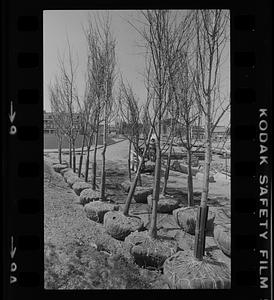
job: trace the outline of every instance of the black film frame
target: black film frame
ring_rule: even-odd
[[[3,234],[4,246],[3,250],[4,266],[4,299],[56,299],[72,295],[87,300],[93,293],[104,294],[114,297],[117,291],[56,291],[44,290],[43,207],[43,10],[72,9],[130,9],[153,8],[219,8],[230,9],[231,23],[231,161],[231,204],[232,242],[231,269],[232,285],[230,290],[199,290],[161,291],[161,296],[168,296],[166,293],[181,297],[209,297],[213,299],[270,299],[271,288],[261,290],[259,275],[261,241],[259,237],[258,206],[259,190],[258,180],[260,171],[259,158],[258,128],[259,120],[259,108],[266,107],[271,112],[272,83],[271,29],[271,1],[262,1],[256,3],[249,1],[241,1],[232,5],[218,1],[208,1],[204,3],[189,1],[180,2],[170,1],[166,4],[150,1],[143,4],[126,3],[121,1],[100,3],[99,1],[2,1],[2,19],[4,24],[2,34],[2,113],[2,169],[3,189],[2,200],[4,229]],[[150,295],[149,291],[127,291],[125,293],[137,296],[145,294]],[[11,100],[16,116],[14,123],[9,118]],[[19,280],[14,284],[10,285],[10,278],[13,274]],[[270,168],[263,171],[270,177]],[[269,113],[269,128],[273,127]],[[10,268],[15,268],[16,263],[16,270],[12,273]],[[270,247],[269,241],[263,246]],[[268,276],[271,276],[269,265]]]

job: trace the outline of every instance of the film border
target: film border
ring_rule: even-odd
[[[43,146],[42,112],[43,70],[43,9],[65,9],[62,2],[21,3],[13,1],[3,7],[7,13],[5,17],[6,24],[4,56],[5,54],[3,83],[6,88],[4,110],[5,116],[3,124],[4,168],[3,178],[7,180],[4,192],[4,224],[6,230],[4,234],[5,241],[4,256],[9,258],[5,268],[6,299],[15,299],[29,295],[43,298],[58,297],[58,292],[43,291],[43,179],[43,164],[42,160]],[[232,157],[231,173],[232,221],[232,288],[228,291],[178,291],[179,295],[212,296],[220,297],[237,299],[244,298],[248,295],[248,299],[270,299],[270,289],[260,289],[260,247],[270,247],[270,243],[262,243],[258,234],[261,229],[258,220],[259,210],[258,199],[259,191],[258,180],[261,172],[270,178],[270,166],[261,169],[259,163],[259,146],[256,142],[259,136],[259,109],[266,106],[270,112],[271,86],[271,71],[267,61],[271,61],[270,32],[263,32],[270,23],[270,14],[265,6],[256,7],[247,1],[237,7],[231,7],[231,81],[232,103],[231,113]],[[67,2],[66,9],[89,8],[82,0],[77,5]],[[14,283],[9,286],[10,276],[13,276]],[[79,291],[80,296],[89,296],[89,294]],[[267,275],[270,279],[270,259]],[[112,7],[106,3],[104,9]],[[269,114],[269,128],[272,127]],[[171,8],[179,8],[178,3]],[[268,50],[261,45],[269,46]]]

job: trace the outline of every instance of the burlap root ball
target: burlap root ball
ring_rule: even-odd
[[[104,219],[104,226],[108,234],[109,234],[114,238],[118,240],[123,240],[132,232],[142,230],[144,226],[142,219],[136,216],[126,216],[121,212],[109,212],[105,214]]]
[[[123,192],[128,193],[131,187],[132,183],[131,181],[127,180],[119,184],[121,189],[122,189]],[[138,185],[139,183],[137,182],[137,185],[135,190],[140,187],[141,189],[142,187]]]
[[[68,178],[72,176],[78,177],[76,176],[78,175],[71,170],[67,170],[68,171],[64,172],[63,176],[66,183],[68,179]]]
[[[193,255],[193,251],[180,251],[165,260],[163,267],[164,271],[164,275],[169,284],[171,289],[229,289],[231,285],[231,276],[230,271],[226,264],[222,262],[215,260],[208,256],[204,256],[202,261],[196,260]]]
[[[72,185],[72,189],[73,189],[77,196],[79,196],[82,191],[86,189],[91,189],[92,186],[89,183],[78,181],[76,182]]]
[[[73,174],[70,175],[72,176],[67,177],[66,181],[69,187],[72,187],[74,183],[79,182],[83,182],[83,180],[77,176],[73,173]]]
[[[60,163],[59,159],[54,159],[50,158],[49,161],[52,166],[55,165],[60,164]]]
[[[172,211],[179,207],[179,201],[170,196],[166,195],[167,196],[161,195],[159,195],[159,200],[157,206],[157,212],[162,213],[172,213]],[[152,195],[150,195],[147,197],[147,201],[150,208],[152,208],[153,201],[152,200]]]
[[[79,200],[80,204],[84,205],[90,202],[96,201],[100,199],[100,192],[98,191],[93,190],[90,188],[88,189],[84,189],[80,194]]]
[[[73,170],[71,168],[67,167],[67,168],[60,170],[60,174],[63,176],[64,176],[64,174],[68,172],[73,173]]]
[[[230,256],[231,254],[231,235],[230,224],[226,224],[222,225],[218,224],[220,225],[215,225],[214,230],[214,239],[216,242],[218,246],[226,255]]]
[[[158,237],[156,239],[149,237],[148,231],[136,232],[131,233],[131,234],[125,238],[125,243],[129,249],[129,250],[135,261],[139,266],[160,268],[163,264],[166,259],[177,252],[177,245],[176,241],[172,240],[165,239]]]
[[[128,193],[130,189],[132,183],[128,180],[125,181],[120,184],[121,188],[123,191],[123,192]]]
[[[60,172],[62,169],[66,169],[67,167],[67,165],[65,164],[55,164],[54,166],[53,164],[53,168],[55,172],[60,173]]]
[[[134,198],[135,202],[138,203],[147,203],[147,197],[152,194],[152,190],[153,191],[151,188],[143,187],[136,187],[133,198]]]
[[[110,211],[118,211],[120,206],[109,203],[100,201],[95,201],[89,203],[84,206],[84,210],[86,213],[87,217],[93,221],[100,223],[102,223],[104,218],[105,213],[106,213]]]
[[[197,216],[198,207],[194,207],[187,207],[179,208],[173,211],[173,215],[178,225],[185,231],[190,234],[195,235],[196,220]],[[208,216],[206,226],[206,232],[210,233],[213,232],[214,226],[215,213],[209,210],[208,212]]]
[[[52,166],[54,165],[61,164],[60,163],[59,159],[54,159],[52,160],[51,158],[51,162]],[[68,164],[69,165],[67,161],[62,161],[61,165],[62,163],[62,165],[66,165],[68,168]]]

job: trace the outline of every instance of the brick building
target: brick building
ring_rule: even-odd
[[[55,127],[53,114],[52,112],[48,112],[44,111],[44,118],[43,116],[44,123],[43,121],[44,129],[44,134],[54,134],[56,129]],[[77,130],[81,129],[80,118],[80,114],[78,113],[74,113],[73,115],[74,123]]]
[[[221,141],[227,139],[229,136],[230,138],[230,131],[228,127],[224,126],[216,126],[216,127],[213,132],[212,135],[213,140],[217,141]]]

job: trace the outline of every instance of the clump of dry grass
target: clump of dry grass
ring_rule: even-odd
[[[122,255],[108,255],[86,245],[81,245],[74,243],[69,246],[66,250],[64,249],[58,248],[51,244],[45,244],[45,289],[148,289],[152,288],[152,284],[149,283],[150,279],[142,274],[137,266]]]

